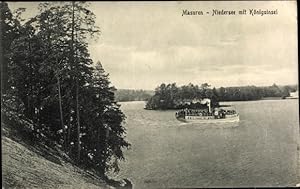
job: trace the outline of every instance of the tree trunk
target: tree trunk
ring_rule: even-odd
[[[80,114],[79,110],[80,112],[79,105],[79,93],[78,78],[76,80],[76,108],[77,124],[77,154],[78,152],[77,157],[78,161],[80,161],[80,154],[81,150],[80,139]]]
[[[79,88],[78,79],[79,75],[78,72],[78,67],[75,63],[74,58],[75,60],[74,42],[74,34],[75,16],[75,9],[74,11],[75,6],[75,2],[73,0],[72,5],[72,25],[71,36],[71,40],[72,62],[74,66],[75,64],[75,68],[76,86],[76,95],[75,93],[76,99],[76,111],[77,129],[77,160],[79,163],[80,159],[81,148],[80,141],[80,123],[79,98]]]
[[[61,125],[63,133],[63,144],[65,152],[67,150],[66,131],[64,124],[63,114],[62,103],[61,90],[60,81],[59,77],[57,77],[58,93],[59,97],[59,101],[60,117]]]
[[[32,78],[33,72],[32,61],[30,56],[32,53],[31,45],[30,40],[31,39],[28,39],[28,43],[29,57],[29,64],[30,74],[29,79],[30,87],[29,85],[29,90],[28,94],[29,92],[27,99],[28,97],[28,106],[29,118],[33,120],[35,122],[34,118],[35,118],[34,106],[33,103],[31,105],[31,101],[32,103],[34,101],[33,96],[33,91]]]
[[[6,67],[8,63],[6,59],[5,61],[5,56],[3,48],[4,43],[3,45],[4,39],[2,38],[4,38],[2,33],[3,29],[0,29],[0,55],[1,53],[0,60],[1,64],[0,65],[1,81],[1,87],[0,85],[1,91],[1,98],[2,96],[2,95],[6,93],[7,79],[7,69],[4,68]]]
[[[70,153],[70,145],[71,139],[70,141],[71,129],[71,117],[72,117],[71,113],[71,109],[70,108],[69,115],[68,127],[67,132],[67,152]]]

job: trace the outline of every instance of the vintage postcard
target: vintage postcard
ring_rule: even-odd
[[[251,187],[291,187],[300,186],[300,164],[298,60],[297,1],[178,1],[162,2],[139,1],[110,2],[80,1],[42,2],[1,2],[1,31],[0,36],[1,80],[2,188],[130,188],[139,189],[172,188]]]

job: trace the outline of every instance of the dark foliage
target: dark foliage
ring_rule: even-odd
[[[58,143],[66,153],[80,165],[94,170],[103,176],[109,170],[119,171],[118,160],[124,159],[122,148],[129,148],[129,143],[124,139],[126,132],[122,124],[125,117],[115,100],[114,87],[110,86],[109,79],[100,62],[94,65],[89,55],[87,39],[94,37],[100,32],[95,23],[95,16],[88,8],[88,4],[83,2],[45,3],[40,3],[40,13],[21,25],[19,10],[14,17],[6,3],[1,2],[1,32],[5,38],[1,39],[1,44],[5,44],[5,48],[3,61],[6,67],[0,71],[7,73],[2,79],[2,92],[1,113],[6,122],[26,128],[36,140],[41,137],[45,137],[49,140]]]

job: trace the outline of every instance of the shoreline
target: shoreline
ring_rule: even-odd
[[[265,97],[265,98],[254,100],[243,100],[227,101],[220,101],[220,103],[229,102],[249,102],[256,101],[271,100],[291,100],[300,99],[298,98],[288,98],[284,99],[281,97]],[[141,100],[139,101],[117,101],[117,103],[121,103],[134,102],[147,102],[147,100]]]
[[[220,101],[220,106],[218,107],[228,107],[232,106],[231,103],[235,103],[239,102],[244,103],[249,102],[266,101],[276,101],[283,100],[287,101],[292,100],[298,100],[298,98],[282,99],[284,98],[278,97],[268,97],[266,98],[265,98],[257,100],[245,100],[229,101]],[[142,109],[149,110],[165,111],[172,110],[179,110],[183,108],[179,108],[163,109],[149,109],[145,107]],[[121,104],[120,105],[127,103],[147,103],[147,101],[120,101],[122,102],[116,102]]]

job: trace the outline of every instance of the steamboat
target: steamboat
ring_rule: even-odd
[[[205,123],[222,123],[239,122],[239,114],[231,107],[214,108],[212,111],[211,104],[211,100],[209,99],[203,99],[200,104],[206,104],[208,108],[206,109],[190,109],[186,108],[178,111],[175,113],[175,117],[180,121],[186,122]]]

